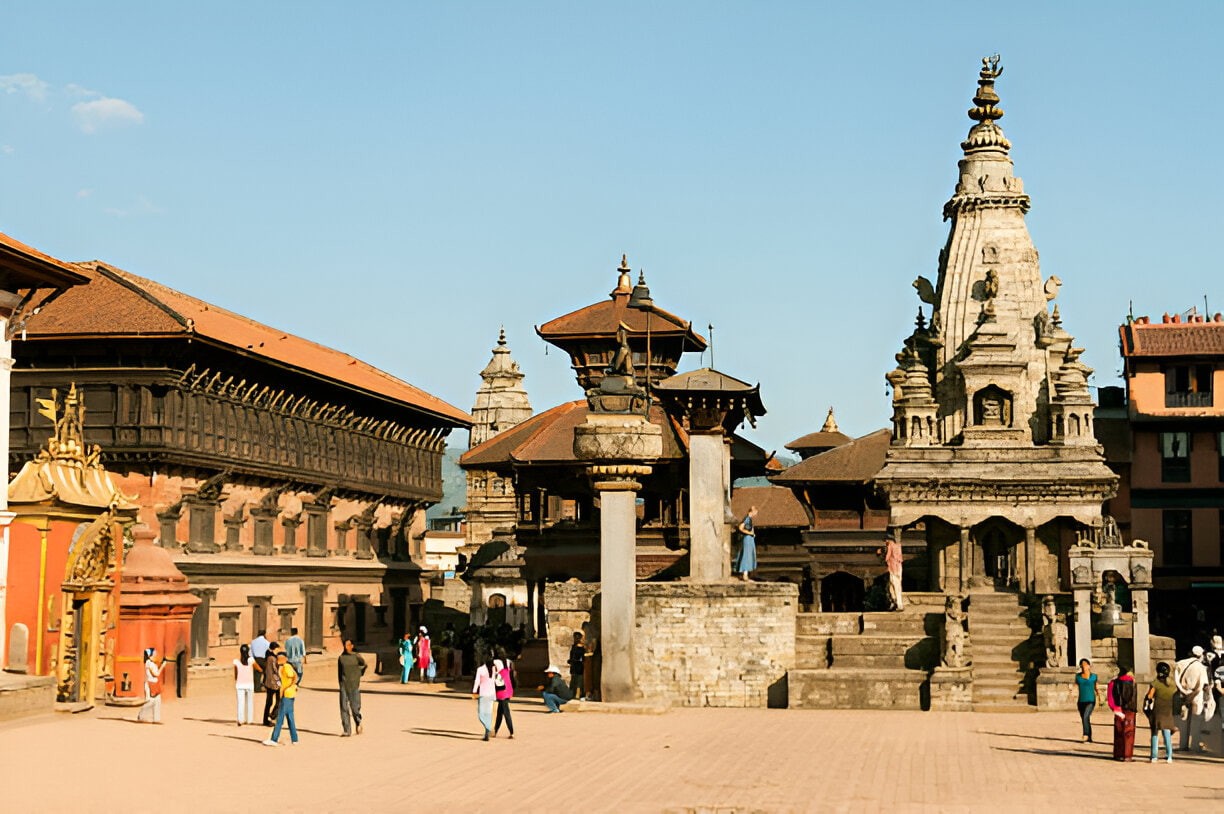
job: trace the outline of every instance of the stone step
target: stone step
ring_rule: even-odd
[[[890,613],[869,613],[863,615],[862,630],[863,634],[902,635],[914,634],[920,636],[926,635],[926,614]]]
[[[924,635],[872,635],[865,634],[856,636],[830,636],[832,654],[836,657],[841,654],[884,654],[902,652],[928,637]]]
[[[796,615],[796,635],[810,636],[823,635],[853,635],[862,631],[862,613],[801,613]]]
[[[972,708],[974,712],[997,713],[1031,713],[1037,711],[1036,707],[1028,705],[1027,701],[1023,704],[1018,702],[1013,704],[1001,703],[978,703],[975,701]]]
[[[926,679],[925,672],[900,669],[855,669],[833,668],[826,670],[790,670],[788,675],[789,707],[793,709],[921,709],[920,687]]]

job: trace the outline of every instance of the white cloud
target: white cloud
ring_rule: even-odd
[[[157,215],[162,213],[163,209],[156,205],[143,195],[139,195],[131,206],[123,208],[113,207],[107,207],[102,210],[104,214],[119,218],[125,218],[131,216],[138,216]]]
[[[86,102],[79,102],[72,106],[71,110],[79,128],[86,133],[93,133],[109,127],[141,124],[144,120],[144,114],[131,103],[121,99],[103,96]]]
[[[0,146],[0,153],[3,153],[5,155],[10,155],[14,153],[15,149],[12,145],[5,144]]]
[[[45,101],[49,85],[37,76],[29,73],[18,73],[7,75],[0,75],[0,89],[9,94],[20,93],[37,102]]]
[[[77,199],[84,199],[90,197],[93,193],[93,188],[81,188],[76,194]]]

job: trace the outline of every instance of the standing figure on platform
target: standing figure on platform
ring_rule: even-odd
[[[885,546],[883,550],[883,555],[889,578],[889,596],[893,610],[901,612],[904,608],[904,603],[902,587],[903,557],[902,549],[898,541],[892,536],[887,536],[885,542]]]
[[[401,684],[407,684],[409,680],[410,674],[415,662],[413,651],[414,651],[414,645],[409,632],[405,632],[399,644],[401,671]]]
[[[954,668],[964,668],[964,641],[965,633],[963,625],[964,615],[961,605],[961,597],[955,595],[946,597],[945,604],[944,645],[942,662],[945,667]]]
[[[756,550],[754,520],[758,510],[756,506],[751,506],[747,514],[737,527],[741,537],[740,546],[735,559],[733,570],[740,574],[741,581],[750,581],[750,573],[757,569],[757,554]]]
[[[419,671],[419,677],[422,683],[427,681],[431,683],[437,671],[432,658],[431,640],[426,626],[420,626],[418,635],[415,641],[416,660]]]
[[[1128,666],[1121,666],[1117,677],[1108,683],[1107,700],[1114,715],[1114,732],[1113,759],[1119,761],[1133,761],[1135,729],[1135,718],[1137,710],[1137,692],[1131,670]]]
[[[162,683],[161,678],[165,660],[157,661],[155,648],[150,647],[144,650],[145,685],[145,696],[146,700],[138,712],[136,721],[160,724]]]
[[[1083,657],[1079,662],[1079,671],[1075,677],[1075,681],[1077,692],[1077,709],[1080,716],[1082,727],[1082,742],[1092,742],[1091,716],[1096,704],[1096,696],[1098,677],[1091,669],[1091,662]]]

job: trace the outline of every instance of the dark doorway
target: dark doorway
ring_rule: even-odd
[[[405,590],[401,589],[391,590],[392,610],[392,625],[396,638],[401,638],[405,632],[408,632],[407,595]]]
[[[186,650],[181,650],[177,655],[174,664],[176,674],[175,678],[176,696],[180,698],[185,697],[187,693],[189,658]]]
[[[354,633],[353,638],[356,643],[366,643],[366,623],[367,603],[363,601],[353,601],[354,628]]]
[[[201,601],[193,613],[191,625],[191,648],[190,657],[197,661],[207,661],[209,657],[208,635],[209,631],[210,604],[211,592],[203,592],[198,595]]]
[[[306,632],[305,641],[306,647],[314,651],[321,651],[323,646],[323,589],[317,588],[306,589],[305,598]]]
[[[865,587],[862,579],[841,570],[828,575],[821,580],[821,610],[825,612],[862,612],[864,608]]]
[[[986,577],[992,581],[996,589],[1003,591],[1016,584],[1016,578],[1013,557],[1013,549],[1003,531],[997,527],[987,529],[982,537],[981,546],[983,557],[983,564]]]

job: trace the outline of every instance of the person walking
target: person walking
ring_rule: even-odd
[[[249,651],[254,663],[254,690],[257,692],[262,689],[262,670],[270,642],[266,637],[266,631],[262,629],[257,631],[257,636],[249,643]]]
[[[1214,703],[1206,667],[1203,663],[1204,648],[1196,645],[1191,650],[1192,655],[1177,662],[1174,681],[1183,698],[1183,703],[1179,750],[1188,751],[1194,748],[1201,752],[1204,746],[1202,739],[1205,723],[1208,717],[1207,710],[1209,701]]]
[[[890,600],[895,611],[902,611],[904,607],[904,602],[902,586],[903,566],[903,550],[895,537],[889,536],[886,540],[884,550],[884,558],[889,580],[888,585]]]
[[[1077,708],[1080,716],[1082,727],[1082,742],[1092,742],[1091,716],[1095,708],[1098,677],[1091,669],[1091,662],[1085,658],[1079,661],[1079,673],[1074,677],[1077,689]]]
[[[1174,727],[1173,701],[1177,691],[1177,685],[1170,680],[1171,668],[1167,662],[1159,662],[1156,669],[1156,680],[1151,684],[1145,697],[1144,710],[1148,715],[1151,735],[1150,761],[1154,763],[1158,761],[1158,736],[1163,735],[1167,762],[1171,763],[1173,759],[1173,751],[1171,731]]]
[[[240,654],[233,662],[237,708],[237,721],[239,727],[253,722],[253,697],[255,689],[255,662],[251,654],[249,646],[245,644],[240,646]]]
[[[496,698],[496,688],[494,678],[496,671],[496,666],[491,654],[485,663],[477,669],[472,691],[473,698],[477,700],[477,712],[478,718],[484,729],[483,741],[489,741],[493,725],[493,708]]]
[[[1119,761],[1133,761],[1133,754],[1135,731],[1135,716],[1137,709],[1137,693],[1130,667],[1121,666],[1117,677],[1109,682],[1107,690],[1107,702],[1115,717],[1114,730],[1113,759]]]
[[[279,644],[275,642],[270,642],[264,661],[262,675],[266,698],[263,719],[263,726],[273,726],[278,713],[281,682],[280,679],[277,655],[279,651]]]
[[[582,698],[586,695],[584,683],[584,665],[586,653],[583,643],[583,632],[575,631],[573,635],[573,644],[570,649],[567,663],[570,670],[570,690],[575,698]]]
[[[514,695],[514,683],[516,678],[512,661],[508,658],[507,654],[499,649],[494,660],[495,673],[494,677],[496,708],[496,717],[493,732],[493,737],[497,736],[504,718],[508,730],[510,739],[514,739],[514,728],[511,715],[510,702]]]
[[[285,643],[284,650],[288,663],[297,671],[299,684],[304,678],[304,666],[306,658],[306,648],[303,640],[298,634],[298,628],[292,627],[289,639]]]
[[[732,569],[740,575],[741,580],[750,581],[750,573],[757,569],[757,555],[755,541],[755,533],[754,520],[758,510],[756,506],[751,506],[747,514],[739,524],[737,528],[741,535],[740,545]]]
[[[360,682],[367,669],[366,663],[361,655],[355,652],[354,642],[350,639],[345,639],[343,643],[344,651],[338,658],[337,663],[341,720],[344,737],[351,736],[350,713],[358,735],[362,734],[362,722],[360,688]]]
[[[423,683],[427,681],[431,683],[435,675],[436,667],[433,662],[431,642],[426,626],[420,626],[415,644],[416,658],[420,681]]]
[[[160,724],[162,683],[161,678],[165,665],[164,660],[159,661],[156,657],[157,651],[152,647],[144,649],[145,702],[137,713],[137,721]]]
[[[401,675],[400,684],[407,684],[415,661],[413,654],[414,645],[409,632],[405,632],[399,644],[401,671]]]
[[[262,743],[267,746],[279,746],[279,739],[283,726],[287,721],[291,739],[291,744],[296,745],[299,741],[295,719],[295,701],[300,681],[300,677],[297,671],[288,661],[286,653],[282,651],[277,654],[278,675],[281,683],[279,704],[276,721],[273,731],[269,738]]]
[[[546,683],[536,688],[542,692],[542,697],[549,713],[561,713],[560,707],[572,700],[573,696],[568,687],[561,678],[561,669],[555,665],[550,665],[546,671]]]

